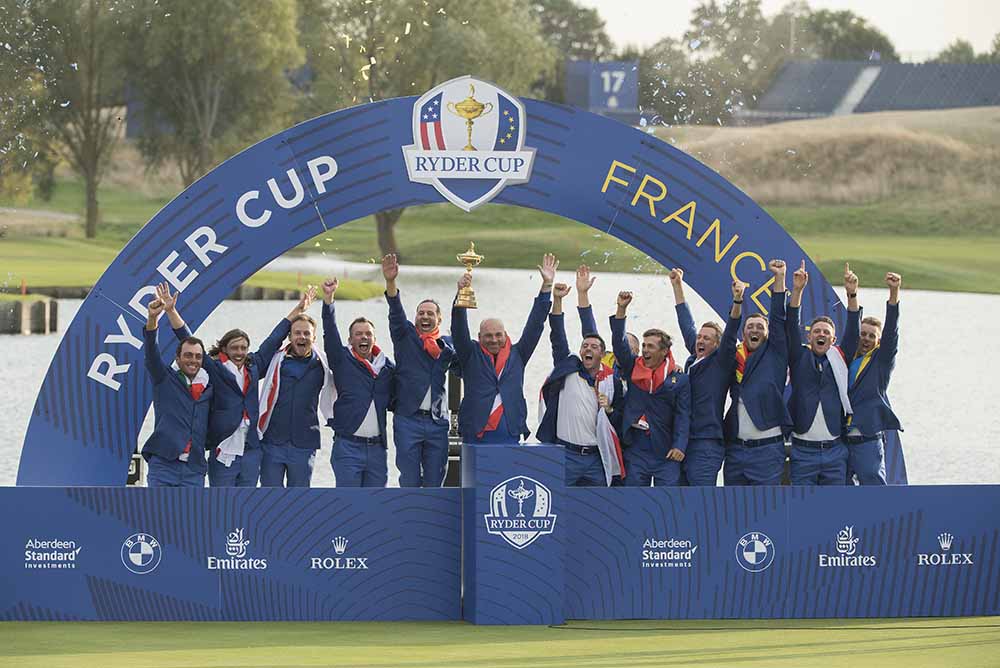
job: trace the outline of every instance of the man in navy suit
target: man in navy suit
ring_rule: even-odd
[[[684,294],[682,268],[673,268],[669,276],[674,295],[678,323],[689,355],[684,368],[690,379],[692,396],[692,416],[691,433],[682,466],[687,483],[692,486],[715,486],[725,455],[723,431],[723,413],[726,395],[735,364],[737,337],[741,320],[743,296],[747,284],[735,280],[732,285],[733,302],[725,330],[715,322],[706,322],[697,331]]]
[[[387,448],[386,415],[392,396],[395,367],[393,363],[377,345],[373,323],[363,317],[354,318],[348,328],[348,345],[344,346],[336,324],[334,301],[335,292],[339,286],[339,279],[331,278],[323,283],[324,301],[323,314],[324,346],[337,391],[337,398],[333,408],[333,417],[329,424],[334,429],[335,437],[331,463],[338,487],[385,487],[387,480]]]
[[[827,316],[818,316],[810,323],[807,345],[803,345],[800,312],[802,294],[809,280],[804,259],[799,269],[794,272],[792,292],[787,312],[786,323],[791,389],[788,406],[792,421],[792,443],[790,463],[792,485],[843,485],[846,478],[848,451],[842,439],[842,429],[845,418],[852,412],[848,395],[848,368],[842,351],[834,345],[837,339],[834,321]]]
[[[147,321],[144,331],[144,359],[153,387],[154,431],[142,447],[142,454],[149,465],[147,481],[149,487],[203,487],[207,467],[204,454],[212,389],[207,372],[203,368],[204,346],[200,339],[188,337],[178,343],[174,362],[168,367],[162,360],[157,345],[157,321],[164,309],[163,301],[154,298],[147,306]]]
[[[847,265],[845,269],[848,304],[848,323],[842,350],[849,361],[849,398],[854,412],[847,424],[848,469],[853,472],[861,485],[886,485],[883,432],[887,430],[902,430],[898,419],[893,411],[887,395],[887,389],[894,369],[899,340],[899,293],[901,285],[901,275],[889,271],[884,278],[889,291],[884,325],[877,317],[864,317],[857,298],[858,279]]]
[[[440,305],[432,299],[426,299],[418,303],[413,323],[407,320],[396,284],[400,266],[395,254],[383,256],[382,270],[385,281],[385,294],[389,309],[389,324],[396,364],[394,423],[394,440],[401,487],[440,487],[444,481],[448,460],[448,435],[449,421],[446,398],[446,374],[456,354],[450,336],[442,336],[439,330],[442,320]]]
[[[680,484],[680,462],[684,459],[689,437],[691,416],[691,390],[688,377],[677,367],[670,350],[672,341],[666,333],[658,329],[650,329],[643,332],[641,357],[636,357],[630,349],[626,335],[626,312],[633,298],[632,293],[623,291],[618,294],[616,313],[611,317],[612,343],[617,362],[627,385],[622,425],[623,439],[626,447],[624,456],[626,471],[625,486],[676,485]]]
[[[540,442],[563,445],[565,452],[565,485],[570,486],[609,486],[614,475],[621,477],[624,467],[620,443],[612,420],[620,416],[625,398],[613,369],[601,362],[607,349],[603,339],[594,331],[585,331],[578,356],[570,353],[565,331],[562,300],[571,291],[568,285],[557,283],[553,289],[553,305],[549,317],[553,364],[553,370],[545,381],[541,392],[544,406],[537,435]]]
[[[263,453],[257,428],[260,415],[258,384],[271,362],[279,347],[290,331],[292,322],[298,315],[306,311],[315,295],[315,288],[310,288],[288,315],[280,321],[256,352],[249,353],[249,335],[238,329],[228,331],[203,360],[203,364],[209,376],[213,391],[206,446],[210,451],[208,467],[209,484],[213,487],[257,487]],[[172,296],[167,282],[157,286],[157,298],[163,303],[175,335],[180,341],[190,337],[192,333],[176,308],[178,293]]]
[[[742,343],[737,346],[735,371],[730,388],[731,404],[724,421],[726,448],[724,479],[726,485],[780,485],[785,461],[783,426],[791,423],[784,399],[788,365],[788,351],[785,327],[786,269],[784,260],[772,260],[768,267],[774,277],[770,310],[767,317],[757,313],[748,316],[744,322]]]
[[[542,334],[551,301],[551,292],[558,262],[552,254],[546,254],[538,268],[542,278],[541,289],[534,302],[520,339],[517,343],[512,343],[501,320],[494,318],[482,319],[479,329],[478,341],[473,341],[469,329],[467,309],[452,304],[452,337],[462,372],[464,392],[459,415],[459,430],[465,443],[517,443],[530,434],[526,422],[527,410],[523,392],[524,370]],[[471,273],[465,273],[458,283],[458,289],[471,286]]]

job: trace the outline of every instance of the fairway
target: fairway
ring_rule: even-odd
[[[966,668],[1000,665],[1000,617],[852,620],[751,620],[572,622],[560,627],[478,627],[463,623],[0,623],[0,665],[12,667],[76,668],[86,666],[144,668],[203,666],[216,667],[378,666],[382,668],[456,666],[584,666],[588,667],[717,665],[823,667],[962,666]]]

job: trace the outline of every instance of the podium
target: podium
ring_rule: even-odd
[[[560,624],[564,622],[565,593],[564,556],[568,518],[559,516],[568,510],[564,484],[564,451],[561,447],[541,445],[464,445],[462,455],[463,619],[475,624]]]

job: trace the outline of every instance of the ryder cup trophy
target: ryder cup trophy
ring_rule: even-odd
[[[447,105],[448,110],[457,116],[466,119],[467,131],[467,145],[462,149],[466,151],[475,151],[476,149],[472,143],[472,137],[473,121],[481,116],[489,114],[493,109],[492,103],[482,103],[474,99],[474,95],[475,91],[474,86],[470,84],[470,95],[464,100],[458,103],[450,102]]]
[[[470,242],[470,246],[467,251],[456,256],[457,260],[464,265],[468,273],[472,272],[473,267],[478,266],[485,258],[475,252],[474,242]],[[476,296],[472,287],[470,286],[459,289],[455,305],[460,308],[477,309]]]

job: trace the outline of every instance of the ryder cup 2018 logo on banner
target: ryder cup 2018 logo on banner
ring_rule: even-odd
[[[552,494],[548,488],[534,479],[523,476],[517,476],[500,483],[490,491],[490,513],[484,516],[488,533],[501,536],[507,543],[518,549],[523,549],[532,543],[540,536],[553,533],[556,515],[551,513],[552,507]]]
[[[530,178],[535,149],[524,146],[526,113],[522,104],[517,98],[494,85],[468,76],[463,76],[437,86],[418,99],[413,110],[413,144],[402,148],[409,178],[413,182],[432,185],[441,195],[460,208],[469,211],[491,200],[507,185],[527,182]]]

